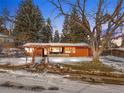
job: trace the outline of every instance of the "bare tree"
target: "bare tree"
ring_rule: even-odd
[[[106,2],[109,0],[98,0],[98,5],[95,6],[97,6],[96,11],[93,12],[93,14],[89,13],[86,9],[87,6],[86,5],[88,0],[73,0],[75,1],[67,0],[48,0],[55,8],[56,9],[59,11],[59,15],[70,16],[70,12],[67,11],[67,7],[68,8],[76,7],[78,14],[79,12],[80,17],[82,20],[81,22],[77,22],[76,19],[74,19],[79,25],[83,27],[88,35],[89,38],[88,41],[93,53],[93,62],[99,62],[99,57],[107,45],[112,39],[113,35],[118,29],[124,21],[124,8],[123,10],[124,4],[124,0],[117,0],[116,6],[113,8],[112,9],[114,10],[109,11],[109,9],[107,9]],[[89,14],[91,18],[89,21]],[[65,10],[65,5],[67,5],[66,9]],[[93,25],[90,24],[92,23]]]
[[[122,42],[121,46],[124,47],[124,24],[122,24],[120,28],[122,35]]]

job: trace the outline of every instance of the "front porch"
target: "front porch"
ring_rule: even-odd
[[[38,47],[30,48],[26,48],[26,50],[27,54],[31,56],[32,54],[33,56],[33,52],[35,56],[39,56],[46,57],[44,56],[55,57],[71,57],[75,56],[76,52],[76,48],[74,47],[59,47],[56,46],[52,47],[42,47],[36,48]]]

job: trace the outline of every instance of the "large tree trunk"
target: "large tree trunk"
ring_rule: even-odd
[[[98,48],[96,49],[97,48],[92,48],[93,55],[93,59],[92,62],[95,63],[100,63],[100,56],[102,52],[102,50]]]
[[[100,56],[98,52],[97,51],[93,51],[93,58],[92,62],[95,63],[96,63],[100,62],[99,57],[100,59]]]

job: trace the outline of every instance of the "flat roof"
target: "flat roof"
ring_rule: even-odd
[[[90,46],[86,43],[27,43],[22,46],[27,47],[35,47],[48,46]]]
[[[9,36],[1,34],[0,33],[0,37],[8,38],[7,37]]]
[[[112,48],[112,50],[117,50],[124,51],[124,47],[120,47],[122,48]]]

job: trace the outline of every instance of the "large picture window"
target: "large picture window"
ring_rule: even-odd
[[[51,47],[50,50],[50,52],[56,52],[54,53],[61,52],[62,52],[62,48],[60,47]]]
[[[75,53],[76,52],[74,47],[65,47],[65,53]]]

